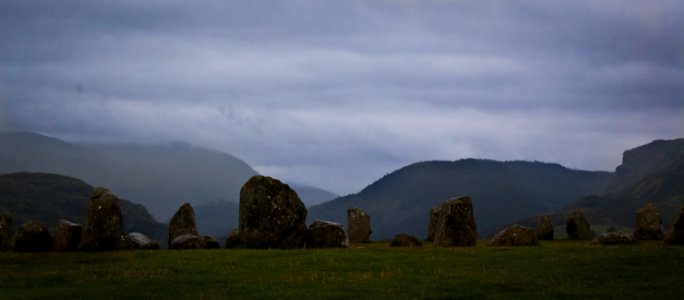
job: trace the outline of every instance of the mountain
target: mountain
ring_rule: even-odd
[[[66,219],[70,221],[83,224],[83,219],[89,197],[93,187],[79,179],[55,174],[22,172],[0,175],[0,210],[10,213],[13,219],[13,227],[17,228],[22,224],[30,220],[37,221],[51,228],[55,227],[60,219]],[[121,199],[121,206],[125,229],[129,232],[142,232],[151,238],[163,241],[167,236],[167,225],[157,222],[142,205],[133,203],[127,200]]]
[[[574,210],[581,210],[586,216],[591,225],[598,228],[614,226],[627,230],[634,228],[636,210],[649,202],[654,204],[659,210],[666,225],[673,218],[679,206],[684,204],[684,138],[674,140],[658,140],[650,143],[624,152],[622,164],[616,168],[616,175],[606,192],[600,195],[587,196],[570,203],[552,215],[552,220],[555,225],[563,225],[570,212]],[[518,221],[526,225],[536,225],[536,216]]]
[[[182,144],[156,145],[126,145],[76,144],[29,132],[0,132],[0,173],[5,173],[26,171],[56,173],[80,178],[94,185],[107,187],[122,198],[131,199],[145,206],[159,220],[167,221],[179,206],[186,202],[194,205],[216,201],[239,202],[239,190],[246,181],[257,172],[240,159],[225,153]]]
[[[339,197],[340,196],[329,191],[314,187],[306,185],[292,183],[288,185],[294,190],[295,190],[302,201],[307,207],[318,205],[325,202],[330,201]]]
[[[585,195],[596,194],[604,191],[612,179],[612,174],[608,172],[592,172],[569,169],[557,164],[519,161],[503,162],[488,160],[465,159],[456,161],[433,161],[416,163],[397,170],[370,185],[358,193],[338,198],[309,209],[309,221],[316,219],[329,220],[346,224],[346,209],[351,206],[357,206],[365,210],[370,216],[373,233],[371,237],[376,240],[392,238],[397,233],[404,232],[421,237],[426,236],[430,208],[450,198],[463,195],[472,196],[479,235],[490,236],[497,228],[524,217],[558,209],[568,203]]]

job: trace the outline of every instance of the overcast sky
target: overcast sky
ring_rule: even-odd
[[[0,129],[29,130],[72,141],[165,143],[184,142],[228,152],[246,161],[260,173],[345,194],[355,192],[389,172],[416,161],[479,158],[557,162],[572,168],[612,171],[620,162],[623,151],[656,139],[684,137],[684,1],[172,1],[1,1],[0,6]]]

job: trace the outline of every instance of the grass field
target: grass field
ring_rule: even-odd
[[[490,248],[479,245],[473,248],[434,248],[427,244],[424,248],[402,249],[389,248],[387,243],[372,243],[345,249],[307,250],[250,250],[246,249],[136,251],[97,253],[0,253],[0,299],[110,298],[119,299],[141,298],[150,299],[171,299],[182,298],[205,299],[239,298],[288,299],[331,299],[372,298],[377,299],[438,298],[541,298],[684,299],[684,247],[666,247],[657,242],[628,247],[606,247],[590,246],[587,242],[565,241],[551,241],[535,247],[513,248]]]

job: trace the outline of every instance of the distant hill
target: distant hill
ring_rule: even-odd
[[[677,139],[673,140],[657,140],[647,144],[628,150],[623,153],[623,157],[622,164],[616,168],[614,180],[606,191],[607,194],[618,194],[635,183],[645,178],[649,175],[664,169],[684,159],[684,139]]]
[[[480,236],[490,236],[498,228],[523,217],[556,210],[585,195],[596,194],[604,191],[612,179],[612,174],[608,172],[592,172],[568,169],[557,164],[518,161],[506,162],[488,160],[466,159],[455,161],[435,161],[416,163],[400,169],[385,176],[356,194],[346,196],[309,208],[309,221],[316,219],[324,219],[346,224],[346,209],[351,206],[358,206],[370,214],[373,233],[371,238],[376,240],[392,238],[396,233],[405,232],[423,238],[427,235],[428,214],[431,207],[453,197],[467,195],[472,197],[478,230]]]
[[[79,179],[55,174],[22,172],[0,175],[0,210],[9,212],[13,219],[13,226],[15,230],[22,224],[30,220],[41,222],[49,228],[54,228],[60,219],[66,219],[70,221],[82,224],[89,197],[93,187]],[[125,229],[129,232],[141,232],[154,239],[162,241],[167,237],[167,225],[155,221],[146,209],[141,205],[122,199],[120,203],[124,220]]]
[[[561,209],[552,214],[552,220],[555,225],[563,225],[571,211],[578,209],[584,213],[592,226],[601,228],[613,226],[627,230],[633,230],[635,223],[635,211],[650,201],[657,206],[665,224],[669,223],[680,205],[684,204],[684,139],[669,140],[659,140],[624,152],[622,164],[616,168],[616,175],[605,193],[583,197],[570,203]],[[536,217],[531,216],[517,222],[522,224],[536,226]]]
[[[70,143],[38,134],[25,132],[0,132],[0,173],[20,172],[25,171],[55,173],[80,178],[94,185],[106,187],[114,191],[121,197],[133,200],[144,205],[159,220],[168,221],[177,208],[184,203],[200,204],[215,201],[239,201],[239,190],[246,181],[257,172],[241,160],[233,156],[220,152],[182,144],[164,145],[85,145]]]
[[[314,187],[311,186],[292,183],[287,184],[294,190],[295,190],[302,201],[307,207],[309,207],[333,200],[340,196],[329,191]]]

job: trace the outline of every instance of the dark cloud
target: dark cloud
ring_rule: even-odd
[[[26,129],[75,140],[115,142],[152,142],[185,141],[222,150],[243,158],[260,172],[345,193],[353,192],[395,168],[420,160],[473,157],[556,161],[575,168],[612,169],[619,163],[621,151],[658,138],[672,138],[684,135],[684,39],[684,4],[680,1],[573,1],[462,2],[458,1],[244,1],[68,1],[50,2],[25,0],[0,2],[0,127]]]

